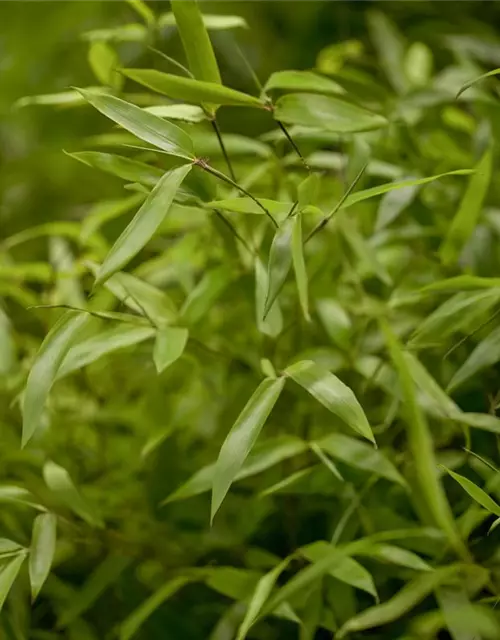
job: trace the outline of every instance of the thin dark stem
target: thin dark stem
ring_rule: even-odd
[[[276,122],[287,139],[302,162],[305,168],[310,172],[310,168],[306,161],[297,145],[284,125],[281,121],[277,120]]]
[[[212,126],[215,132],[221,149],[230,175],[232,180],[236,181],[234,170],[231,163],[225,146],[223,140],[219,125],[214,117],[211,121]]]
[[[266,215],[277,229],[279,226],[275,219],[262,203],[249,192],[227,176],[216,169],[209,165],[203,159],[199,159],[194,162],[194,164],[235,188],[251,199]]]
[[[231,222],[223,215],[221,211],[215,209],[214,211],[218,218],[229,228],[231,232],[242,244],[249,252],[252,256],[256,256],[257,254],[256,250],[250,246],[247,242],[239,233]]]
[[[337,204],[331,212],[316,225],[309,234],[304,243],[305,244],[317,233],[322,230],[339,210],[342,206],[348,197],[354,189],[361,178],[366,169],[366,163],[362,168]]]

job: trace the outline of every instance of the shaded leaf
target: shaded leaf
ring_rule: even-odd
[[[14,557],[7,563],[3,567],[0,572],[0,612],[3,608],[3,606],[11,588],[24,562],[26,555],[25,553],[21,553]]]
[[[292,265],[292,235],[295,223],[294,217],[292,217],[285,220],[276,231],[270,248],[268,268],[268,288],[264,308],[264,320],[267,315],[283,286]]]
[[[343,420],[346,424],[369,440],[375,442],[373,434],[363,410],[351,389],[333,374],[310,361],[301,361],[290,366],[285,370],[285,374],[290,377],[307,391],[329,410]]]
[[[308,290],[308,277],[305,263],[302,230],[302,214],[300,211],[293,219],[292,239],[291,243],[292,259],[294,270],[299,300],[300,304],[305,320],[309,322],[311,320],[309,311]]]
[[[55,552],[57,519],[55,515],[50,513],[44,513],[36,517],[34,521],[33,528],[29,562],[29,569],[31,588],[32,600],[35,600],[49,574]]]
[[[221,448],[216,465],[213,479],[212,492],[211,521],[219,508],[224,498],[256,441],[261,430],[280,394],[285,384],[285,378],[270,379],[266,378],[258,387],[236,420]]]

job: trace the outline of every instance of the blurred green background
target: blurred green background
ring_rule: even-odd
[[[74,217],[82,205],[116,193],[114,181],[66,157],[61,150],[81,148],[81,137],[106,130],[107,124],[92,108],[55,109],[51,106],[14,108],[15,101],[24,96],[62,91],[70,87],[96,84],[86,57],[88,43],[81,35],[87,31],[140,22],[140,18],[126,2],[50,2],[1,2],[0,10],[0,235],[4,237],[36,223]],[[442,48],[443,36],[466,34],[470,47],[461,45],[455,55],[472,56],[483,63],[500,64],[500,49],[495,42],[495,25],[500,17],[500,4],[493,2],[273,2],[203,2],[204,13],[240,14],[248,21],[249,29],[211,32],[226,85],[255,92],[250,75],[235,47],[237,41],[260,78],[264,81],[275,69],[305,69],[314,66],[319,52],[327,45],[350,39],[360,39],[367,50],[362,64],[375,66],[366,21],[366,11],[379,5],[410,41],[420,40],[433,47],[438,64],[449,62],[438,57],[452,55]],[[136,42],[117,43],[121,60],[131,66],[165,66],[163,61]],[[172,55],[183,58],[175,27],[167,27],[158,34],[155,46]],[[222,125],[225,130],[250,132],[248,119],[243,122],[237,109],[224,110]],[[158,14],[169,10],[168,2],[150,2],[151,8]],[[256,133],[270,127],[259,115],[252,127]]]

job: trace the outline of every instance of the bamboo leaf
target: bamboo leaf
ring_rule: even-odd
[[[467,82],[461,87],[456,96],[457,100],[462,93],[475,84],[486,78],[494,76],[500,74],[500,69],[493,69]]]
[[[102,520],[96,515],[91,507],[83,498],[76,488],[68,472],[62,467],[49,460],[43,467],[43,474],[45,482],[58,500],[77,515],[90,525],[97,527],[103,527]]]
[[[92,151],[84,151],[82,152],[68,153],[69,156],[76,159],[89,166],[121,178],[126,181],[135,182],[149,186],[155,186],[164,173],[161,169],[126,157],[107,153]]]
[[[478,223],[483,205],[488,189],[491,177],[493,158],[493,152],[490,146],[475,167],[475,172],[471,177],[457,212],[440,247],[439,253],[442,261],[445,265],[449,265],[458,259],[464,246],[469,239]]]
[[[185,302],[181,310],[181,314],[183,321],[190,325],[195,324],[201,320],[229,285],[232,279],[232,276],[225,267],[220,267],[206,273],[190,293]]]
[[[160,373],[181,357],[186,345],[189,333],[186,328],[178,327],[164,327],[157,331],[153,355],[154,362],[158,373]]]
[[[29,562],[29,569],[31,588],[32,600],[35,600],[41,589],[49,574],[55,552],[57,519],[55,515],[50,513],[44,513],[36,517],[34,521]]]
[[[262,428],[277,400],[285,384],[285,378],[270,379],[266,378],[258,387],[238,417],[225,440],[221,448],[215,469],[212,487],[212,496],[211,517],[212,521],[224,498],[256,441]]]
[[[89,320],[88,314],[69,311],[59,319],[46,336],[38,352],[28,377],[23,404],[23,417],[22,446],[26,445],[33,436],[40,425],[41,416],[51,388],[56,378],[59,368],[72,345]]]
[[[488,494],[469,479],[445,467],[443,467],[452,478],[457,481],[468,494],[480,505],[490,512],[500,517],[500,507]]]
[[[362,408],[351,389],[333,374],[311,361],[301,361],[290,366],[285,370],[285,374],[290,377],[324,406],[341,419],[351,428],[369,440],[375,442],[374,437],[364,412]]]
[[[267,315],[283,286],[292,265],[292,237],[295,221],[293,217],[285,220],[276,231],[275,235],[272,242],[269,255],[268,272],[268,288],[264,308],[264,320]]]
[[[242,106],[264,108],[265,104],[258,98],[224,86],[219,83],[204,81],[165,73],[151,69],[123,69],[122,73],[130,79],[170,98],[195,104],[210,103],[217,106],[225,105],[230,106]]]
[[[337,95],[344,94],[345,90],[341,86],[331,79],[310,71],[285,70],[272,73],[265,85],[264,90],[268,92],[274,89],[289,91],[300,91],[330,95]]]
[[[145,111],[139,107],[111,95],[99,94],[83,89],[78,89],[84,99],[107,117],[115,122],[134,135],[171,155],[190,160],[194,160],[193,143],[187,133],[182,129],[173,124]]]
[[[191,165],[184,165],[165,174],[159,181],[145,201],[134,218],[117,240],[106,257],[97,274],[94,286],[101,285],[130,261],[145,245],[151,238],[167,214],[171,206],[177,190],[191,169]]]
[[[293,219],[292,242],[292,258],[297,288],[299,300],[303,315],[306,321],[310,321],[308,294],[308,279],[304,256],[304,251],[302,231],[302,213],[298,213]]]
[[[376,129],[387,126],[387,120],[383,117],[358,106],[337,98],[307,93],[292,93],[279,98],[275,105],[274,114],[275,119],[282,122],[310,127],[317,127],[327,131],[342,133],[352,133]]]
[[[265,317],[264,310],[266,299],[269,288],[269,283],[268,272],[259,257],[255,257],[255,297],[256,323],[260,332],[271,337],[275,338],[281,333],[283,326],[283,319],[278,299],[271,307]]]
[[[9,561],[0,571],[0,613],[2,610],[6,599],[13,584],[16,579],[19,572],[26,557],[26,553],[20,553]]]
[[[211,30],[226,30],[238,28],[246,28],[249,26],[243,17],[235,15],[228,15],[210,14],[204,13],[202,16],[203,23],[206,29]],[[159,15],[158,23],[160,27],[170,26],[174,26],[176,22],[174,14],[170,12]]]
[[[103,85],[107,85],[119,91],[123,83],[123,77],[116,71],[120,64],[119,58],[115,50],[106,42],[98,40],[99,41],[92,41],[89,46],[88,56],[88,60],[91,68],[98,81]]]
[[[479,372],[496,364],[500,359],[500,327],[492,331],[487,337],[478,344],[467,359],[462,365],[454,374],[448,386],[448,390],[452,391],[473,377]]]

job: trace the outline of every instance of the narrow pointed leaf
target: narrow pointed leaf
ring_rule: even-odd
[[[417,402],[413,379],[406,363],[403,352],[398,340],[390,327],[385,321],[381,321],[380,325],[385,338],[389,354],[396,370],[400,381],[406,417],[407,434],[417,481],[421,492],[426,502],[429,512],[438,526],[443,530],[454,549],[463,557],[467,557],[467,553],[462,542],[459,537],[450,507],[437,473],[437,466],[432,438],[426,419]]]
[[[29,571],[31,587],[32,600],[35,600],[49,574],[55,552],[57,519],[55,515],[50,513],[44,513],[36,517],[33,526],[32,538],[29,562]]]
[[[486,78],[494,76],[500,74],[500,69],[498,68],[489,71],[467,82],[461,87],[456,96],[457,100],[462,93],[475,84]]]
[[[266,92],[274,89],[290,91],[300,91],[330,95],[339,95],[346,92],[341,86],[331,79],[310,71],[283,70],[283,71],[274,72],[269,78],[264,88]]]
[[[64,468],[49,460],[43,468],[43,474],[45,482],[56,498],[68,508],[85,521],[92,526],[102,527],[103,524],[101,520],[83,498],[76,488],[69,474]]]
[[[243,17],[236,15],[224,15],[203,13],[202,18],[203,22],[207,30],[226,30],[238,28],[246,28],[249,26]],[[169,26],[175,26],[176,23],[174,14],[170,12],[165,13],[160,15],[158,19],[158,23],[160,27]]]
[[[349,633],[357,632],[387,624],[400,618],[417,605],[439,585],[452,577],[458,571],[454,565],[430,572],[426,572],[405,585],[394,597],[382,604],[369,608],[352,618],[343,626],[338,634],[338,638],[343,638]]]
[[[369,544],[366,548],[359,551],[359,555],[367,556],[392,564],[420,571],[430,571],[431,567],[415,553],[406,549],[392,545],[386,544]]]
[[[168,581],[148,598],[143,601],[120,625],[119,634],[120,640],[130,640],[136,633],[143,624],[154,612],[160,605],[171,597],[187,584],[194,579],[188,576],[179,576]]]
[[[62,316],[46,336],[38,352],[28,377],[23,406],[23,417],[22,446],[25,446],[34,434],[39,426],[44,407],[51,388],[56,378],[58,370],[72,345],[89,320],[89,314],[70,311]]]
[[[212,46],[198,3],[194,0],[171,0],[171,6],[183,45],[190,70],[196,79],[214,83],[221,83],[220,73]]]
[[[285,559],[261,578],[256,587],[249,602],[245,616],[238,630],[236,640],[244,640],[247,636],[248,632],[258,617],[265,604],[268,600],[273,589],[280,575],[290,562],[291,557]]]
[[[391,461],[379,450],[358,439],[347,436],[337,433],[332,433],[316,441],[317,446],[339,461],[346,464],[365,471],[370,472],[406,487],[406,482]]]
[[[153,355],[154,362],[158,373],[160,373],[181,357],[186,345],[189,333],[186,328],[178,327],[164,327],[157,331]]]
[[[284,386],[286,378],[271,379],[267,378],[258,387],[236,420],[221,448],[215,469],[212,487],[212,499],[211,516],[212,520],[258,437],[262,428],[277,400]]]
[[[483,340],[478,344],[467,359],[455,373],[448,386],[449,392],[455,389],[484,369],[488,368],[500,361],[500,328],[496,328]]]
[[[298,213],[293,219],[292,242],[292,258],[298,294],[300,304],[305,320],[310,321],[308,294],[308,279],[304,256],[304,251],[302,229],[302,213]]]
[[[444,467],[448,474],[461,485],[464,490],[480,505],[490,512],[500,517],[500,506],[482,489],[469,479],[445,467]]]
[[[458,259],[462,250],[469,239],[478,223],[491,178],[493,159],[493,150],[490,146],[475,167],[475,172],[471,177],[457,212],[439,249],[441,259],[445,265],[450,265]]]
[[[172,99],[196,104],[209,103],[214,105],[243,106],[264,108],[265,104],[260,99],[214,82],[209,82],[165,73],[151,69],[123,69],[122,73],[130,79]]]
[[[82,96],[93,106],[107,117],[112,120],[137,137],[161,149],[169,154],[190,160],[194,159],[194,155],[192,141],[186,132],[182,129],[173,124],[145,111],[139,107],[113,96],[104,94],[98,94],[82,89],[78,89]]]
[[[121,89],[123,82],[123,77],[116,71],[120,64],[120,60],[115,50],[107,43],[103,41],[94,41],[89,44],[88,60],[91,68],[98,81],[103,85],[107,85],[117,90]]]
[[[178,188],[191,169],[192,165],[184,165],[167,173],[161,178],[133,219],[112,247],[96,276],[95,286],[101,285],[130,261],[145,245],[151,238],[167,214],[172,203]]]
[[[332,131],[340,133],[352,133],[376,129],[387,126],[387,120],[383,117],[358,106],[337,98],[307,93],[292,93],[279,98],[275,105],[274,114],[275,119],[286,123],[320,128],[327,131]]]
[[[397,219],[407,206],[411,204],[417,193],[418,185],[413,185],[387,192],[383,197],[380,202],[377,214],[377,219],[375,225],[375,231],[380,231]]]
[[[10,560],[0,571],[0,612],[1,612],[6,599],[11,588],[22,566],[26,557],[26,553],[21,553]]]
[[[259,331],[264,334],[274,338],[280,334],[283,327],[283,319],[278,299],[271,307],[265,317],[264,311],[266,299],[269,288],[269,281],[268,272],[259,257],[255,257],[255,301],[256,321]]]
[[[164,174],[162,170],[144,163],[122,156],[107,153],[92,151],[85,151],[81,152],[68,153],[69,156],[74,158],[89,166],[111,174],[131,182],[137,182],[149,186],[154,186]]]
[[[264,309],[264,318],[266,317],[283,286],[292,265],[292,237],[295,221],[293,217],[285,220],[276,231],[270,250],[268,268],[268,289]]]
[[[302,361],[288,367],[285,371],[286,375],[290,377],[324,406],[341,419],[351,428],[369,440],[376,442],[365,414],[362,408],[351,389],[333,374],[311,361]]]
[[[203,317],[207,313],[229,285],[232,279],[232,275],[226,267],[220,267],[210,271],[201,279],[190,293],[181,310],[181,314],[183,321],[190,325],[199,322]]]
[[[308,205],[314,204],[317,199],[320,186],[320,178],[318,174],[314,173],[305,178],[298,186],[297,191],[297,207],[299,212]]]

